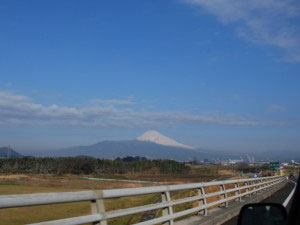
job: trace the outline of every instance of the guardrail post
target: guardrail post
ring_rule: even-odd
[[[264,190],[264,182],[262,178],[260,180],[260,188],[262,188],[260,192],[263,192]]]
[[[257,187],[257,189],[260,189],[262,187],[260,178],[259,180],[257,180],[258,185],[259,184]],[[258,190],[257,193],[260,193],[261,191],[262,190]]]
[[[201,199],[199,199],[199,206],[206,206],[206,202],[207,204],[206,200],[204,187],[200,187],[198,190],[198,194]],[[208,211],[206,207],[204,210],[200,210],[198,213],[198,215],[201,215],[201,211],[203,216],[204,214],[205,216],[208,215]]]
[[[259,179],[257,179],[257,184],[258,184],[256,188],[256,189],[260,189],[261,187],[261,180]],[[261,192],[261,190],[257,190],[256,192],[257,194]]]
[[[264,190],[267,190],[268,189],[268,185],[266,184],[267,180],[268,179],[262,178],[262,184],[263,182],[262,186]]]
[[[235,182],[235,188],[239,188],[237,189],[239,190],[235,191],[235,195],[239,196],[235,199],[237,200],[240,201],[242,200],[240,195],[241,193],[240,189],[239,180],[236,184]]]
[[[170,192],[168,191],[161,193],[162,202],[164,203],[167,202],[171,202],[171,199]],[[163,208],[162,212],[162,216],[166,216],[171,215],[172,217],[173,213],[173,207],[171,206],[167,206],[169,207]],[[164,225],[174,225],[174,220],[172,219],[168,221],[161,223]]]
[[[98,214],[98,213],[103,215],[105,214],[105,210],[104,201],[103,199],[96,199],[91,201],[91,208],[92,214]],[[107,225],[107,221],[105,220],[100,220],[102,221],[94,222],[93,225]]]
[[[257,185],[257,180],[254,180],[253,183],[255,185],[254,188],[253,186],[254,190],[253,194],[257,194],[256,188],[257,189],[256,183]]]
[[[270,189],[271,186],[273,186],[274,180],[269,178],[267,178],[268,183],[269,181],[271,182],[267,185]]]
[[[224,204],[225,207],[228,207],[227,193],[225,191],[226,191],[225,186],[223,183],[221,186],[220,184],[220,191],[223,191],[223,192],[220,196],[221,200],[225,199],[226,201],[223,203],[221,204]]]
[[[266,181],[269,182],[270,180],[270,183],[268,184],[267,185],[269,189],[272,185],[273,186],[274,181],[272,180],[274,179],[268,179],[267,177]]]
[[[249,180],[246,181],[246,186],[248,186],[246,189],[246,193],[248,193],[247,195],[245,196],[251,197],[251,193],[249,193],[251,191],[251,188],[249,187],[251,184]]]
[[[266,183],[265,185],[266,180],[262,178],[261,181],[262,184],[261,185],[262,189],[263,187],[262,191],[266,190],[265,189]]]

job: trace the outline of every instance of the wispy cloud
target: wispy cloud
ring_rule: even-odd
[[[184,2],[201,8],[216,16],[221,23],[226,24],[230,24],[235,26],[238,35],[243,38],[259,44],[264,44],[277,47],[285,52],[284,60],[294,62],[300,62],[300,29],[299,25],[300,13],[300,1],[296,0],[183,0]]]
[[[267,110],[269,112],[281,112],[286,111],[285,107],[282,106],[277,104],[272,104],[274,105],[270,105]]]
[[[55,104],[47,106],[42,104],[36,103],[28,96],[18,95],[10,92],[0,91],[0,126],[21,125],[58,125],[62,126],[115,127],[140,128],[170,126],[174,126],[180,124],[212,124],[223,125],[252,126],[281,125],[281,123],[269,121],[249,120],[230,115],[222,115],[214,113],[199,115],[195,115],[183,112],[155,112],[139,111],[131,109],[123,109],[115,106],[119,104],[131,104],[130,100],[124,102],[114,99],[110,101],[115,105],[110,104],[106,105],[82,107],[74,107],[60,106]],[[111,103],[108,99],[106,103]]]
[[[129,98],[115,99],[93,99],[88,102],[92,105],[105,106],[110,106],[129,105],[134,105],[135,103],[131,97],[127,97]]]

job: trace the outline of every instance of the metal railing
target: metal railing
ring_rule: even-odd
[[[230,201],[241,201],[243,197],[248,196],[267,189],[286,180],[287,176],[274,176],[269,177],[229,180],[212,182],[184,184],[135,188],[129,188],[105,190],[100,190],[73,192],[50,193],[32,194],[4,195],[0,196],[0,208],[9,208],[31,206],[64,203],[87,201],[91,201],[91,214],[83,216],[38,223],[33,225],[67,225],[91,223],[101,225],[106,225],[109,220],[119,217],[155,210],[162,210],[162,216],[142,222],[136,223],[136,225],[152,225],[161,223],[170,225],[174,224],[175,219],[195,213],[202,213],[207,216],[209,208],[220,206],[227,207]],[[143,195],[148,194],[161,194],[161,201],[158,203],[151,204],[130,208],[122,209],[111,211],[106,211],[104,201],[106,199]],[[186,197],[178,199],[173,199],[172,194],[177,191],[188,191],[191,190],[197,193],[191,197]],[[173,207],[177,205],[192,202],[198,202],[197,206],[195,207],[176,212],[173,211]],[[208,187],[217,187],[217,191],[209,193],[205,192]],[[208,198],[217,197],[217,200],[207,202]],[[234,186],[232,189],[227,186]]]

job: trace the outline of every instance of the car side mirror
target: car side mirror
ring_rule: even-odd
[[[254,203],[252,204],[247,204],[242,207],[240,213],[238,217],[238,225],[283,225],[287,224],[287,212],[284,206],[278,203]]]

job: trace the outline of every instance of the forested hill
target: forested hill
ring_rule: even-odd
[[[100,159],[84,156],[80,156],[78,157],[64,157],[52,158],[48,157],[42,158],[28,157],[4,159],[0,159],[0,172],[17,173],[39,173],[62,174],[122,174],[132,172],[141,172],[153,170],[158,170],[162,173],[186,173],[190,168],[183,163],[172,160],[149,160],[145,158],[135,157],[118,158],[114,160]]]
[[[22,157],[22,155],[12,149],[8,147],[0,147],[0,158],[18,158]]]

